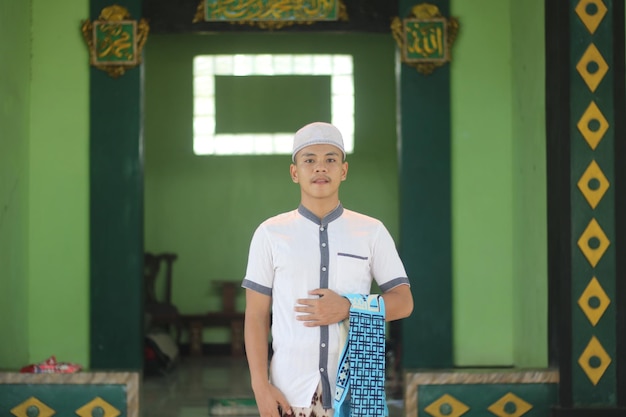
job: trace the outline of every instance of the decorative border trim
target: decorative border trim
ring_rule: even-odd
[[[516,370],[496,372],[489,370],[482,371],[478,370],[472,371],[413,372],[407,370],[404,377],[405,383],[405,408],[407,417],[418,417],[418,386],[423,385],[488,384],[529,384],[552,383],[559,383],[559,372],[555,369],[530,369],[528,370]]]
[[[70,385],[125,385],[127,404],[126,415],[129,417],[139,417],[139,401],[140,379],[139,373],[131,372],[126,373],[116,372],[81,372],[73,374],[36,374],[12,372],[0,372],[0,386],[4,384],[36,384],[43,385],[47,384]]]

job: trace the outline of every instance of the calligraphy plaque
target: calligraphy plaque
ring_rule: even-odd
[[[339,20],[340,15],[340,0],[285,0],[281,1],[269,0],[204,0],[205,21],[234,22],[276,22],[285,21],[298,22],[331,21]]]
[[[442,16],[437,6],[429,3],[423,3],[413,7],[409,17],[401,20],[398,16],[392,20],[391,27],[392,33],[400,49],[402,62],[408,65],[413,66],[421,73],[427,75],[451,60],[451,48],[459,31],[459,22],[455,17],[446,18]]]
[[[88,20],[83,21],[81,31],[89,49],[90,55],[90,65],[105,71],[112,77],[116,78],[124,74],[126,70],[141,64],[141,54],[149,32],[149,25],[145,19],[135,20],[131,19],[127,9],[118,5],[103,8],[98,19],[92,22]]]
[[[101,21],[93,21],[93,37],[95,44],[95,52],[91,57],[93,65],[105,65],[109,64],[134,66],[138,63],[137,46],[137,33],[135,21],[119,21],[115,22]]]
[[[442,18],[434,18],[430,20],[410,19],[404,19],[404,28],[405,40],[404,47],[402,51],[405,62],[444,62],[448,60],[449,50],[447,40],[447,27],[446,20]]]

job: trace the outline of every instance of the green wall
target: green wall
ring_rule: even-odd
[[[88,364],[88,144],[88,52],[80,31],[80,21],[88,16],[88,4],[80,0],[65,0],[63,4],[41,0],[34,0],[32,12],[33,26],[30,131],[29,235],[29,332],[30,360],[43,360],[54,353],[58,359]]]
[[[480,8],[458,1],[452,3],[452,15],[460,18],[461,32],[453,50],[452,77],[452,101],[454,362],[458,366],[545,366],[547,354],[547,284],[545,238],[545,198],[543,49],[523,42],[527,37],[528,19],[517,20],[519,13],[532,14],[538,45],[543,32],[543,6],[537,1],[522,5],[494,0],[482,0]],[[177,35],[152,36],[146,50],[146,192],[145,199],[146,249],[154,251],[175,251],[181,256],[175,268],[174,299],[184,312],[218,310],[221,302],[212,280],[240,280],[244,272],[249,237],[258,223],[274,213],[291,209],[297,203],[298,192],[287,176],[288,157],[274,156],[253,157],[193,156],[191,150],[192,133],[191,66],[195,53],[290,53],[293,41],[301,52],[344,52],[365,43],[368,53],[385,55],[367,68],[367,74],[355,75],[357,98],[357,151],[350,158],[350,180],[344,184],[342,200],[346,206],[380,217],[397,237],[397,169],[394,124],[393,44],[387,35],[368,35],[365,42],[357,35],[290,35],[291,40],[279,35],[212,34],[203,36]],[[243,300],[240,296],[237,307],[243,309]],[[217,341],[228,336],[213,334]]]
[[[28,158],[30,58],[31,43],[30,36],[30,2],[24,1],[0,0],[0,56],[5,57],[0,60],[0,334],[3,340],[13,341],[12,343],[0,342],[0,369],[10,367],[16,363],[25,363],[28,358],[28,339],[27,335],[28,321],[28,288],[26,279],[28,268],[27,224],[29,167]],[[8,317],[12,320],[2,320]]]
[[[455,365],[463,366],[511,365],[513,361],[512,302],[512,185],[511,90],[510,19],[509,3],[498,0],[482,0],[480,8],[473,2],[456,1],[452,3],[452,14],[461,16],[459,37],[453,51],[452,82],[452,163],[454,315]]]
[[[512,59],[512,74],[513,96],[512,102],[513,176],[513,294],[514,362],[516,366],[525,367],[548,366],[548,319],[547,234],[547,202],[545,85],[544,0],[525,0],[511,3]]]
[[[288,169],[291,156],[194,156],[192,150],[192,59],[197,54],[263,53],[349,53],[354,54],[356,107],[355,153],[348,157],[350,168],[348,179],[342,186],[341,200],[345,207],[382,219],[395,237],[398,231],[398,200],[395,113],[394,40],[388,35],[224,34],[206,35],[153,35],[146,46],[145,145],[145,248],[150,251],[171,251],[180,254],[174,268],[173,300],[184,314],[219,310],[221,305],[215,280],[241,281],[245,272],[249,242],[256,227],[265,219],[278,213],[294,209],[299,204],[299,188],[291,182]],[[238,309],[244,310],[243,290],[239,292]],[[229,336],[213,333],[212,342]],[[266,97],[267,106],[272,106],[272,97]]]
[[[543,6],[539,0],[521,3],[484,0],[477,2],[451,1],[452,15],[459,17],[462,29],[453,50],[452,79],[454,294],[455,364],[461,366],[495,365],[544,366],[547,347],[546,291],[543,42]],[[80,33],[80,21],[88,16],[88,4],[79,0],[17,2],[0,0],[0,51],[6,59],[0,60],[0,301],[0,335],[11,343],[0,343],[0,367],[15,367],[55,354],[59,359],[89,364],[88,247],[88,54]],[[288,157],[199,157],[191,155],[191,58],[198,53],[262,52],[291,53],[295,41],[300,52],[342,52],[356,50],[363,56],[376,53],[379,59],[354,80],[357,85],[357,151],[350,159],[350,177],[341,190],[345,206],[383,219],[395,237],[398,233],[397,203],[398,199],[395,120],[394,42],[386,35],[319,35],[313,39],[303,34],[257,34],[251,38],[240,34],[210,34],[201,36],[151,34],[146,45],[145,147],[146,161],[146,249],[156,251],[176,251],[181,255],[175,269],[174,298],[184,312],[219,309],[219,297],[211,282],[216,279],[239,281],[244,273],[248,242],[258,222],[277,212],[292,209],[298,202],[298,189],[288,180]]]
[[[0,332],[4,341],[0,345],[0,366],[14,368],[55,355],[58,360],[88,364],[88,187],[88,55],[80,30],[80,21],[88,14],[88,5],[80,0],[18,2],[2,0],[0,4],[0,50],[2,54],[0,88],[2,104],[0,126],[0,242],[2,253],[0,260]]]
[[[456,366],[545,366],[547,362],[547,297],[545,183],[545,141],[543,63],[543,5],[541,1],[523,2],[488,0],[469,2],[457,0],[451,2],[451,14],[460,20],[459,38],[453,49],[452,76],[452,156],[454,332],[454,356]]]

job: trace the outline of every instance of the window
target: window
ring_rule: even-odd
[[[343,135],[346,152],[351,153],[354,147],[354,102],[353,61],[351,55],[265,55],[207,55],[195,57],[193,66],[194,76],[194,153],[198,155],[230,155],[291,154],[292,146],[293,132],[220,133],[216,133],[216,76],[233,76],[237,77],[256,76],[282,76],[301,75],[330,77],[330,104],[331,122],[339,128]]]

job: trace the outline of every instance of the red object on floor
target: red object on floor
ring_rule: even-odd
[[[21,368],[20,372],[23,373],[75,373],[81,370],[81,365],[70,363],[61,362],[57,362],[56,357],[52,356],[44,361],[40,363],[36,364],[31,364]]]

